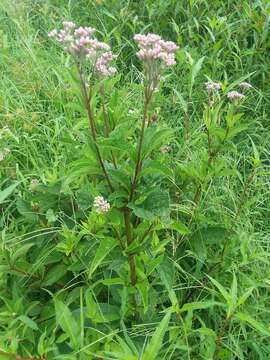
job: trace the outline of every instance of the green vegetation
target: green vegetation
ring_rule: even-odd
[[[115,359],[124,360],[222,360],[268,360],[270,355],[270,288],[269,236],[270,183],[269,179],[270,47],[270,4],[268,0],[244,1],[190,0],[0,0],[0,120],[0,359],[35,360]],[[79,26],[89,26],[97,29],[97,39],[109,44],[114,54],[117,73],[105,79],[83,78],[91,73],[89,65],[80,65],[47,35],[53,28],[61,29],[63,20],[72,20]],[[138,45],[133,38],[135,34],[146,34],[150,32],[177,43],[176,64],[165,70],[156,92],[145,80],[142,61],[136,56]],[[238,101],[227,98],[231,91],[241,91],[246,97]],[[221,89],[206,91],[205,82],[221,84]],[[253,84],[251,89],[240,89],[243,82]]]

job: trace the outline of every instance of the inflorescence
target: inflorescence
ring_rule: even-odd
[[[109,45],[103,42],[98,41],[94,36],[96,29],[89,27],[80,27],[76,28],[76,23],[69,21],[65,21],[63,24],[63,29],[59,30],[55,29],[49,33],[49,37],[53,38],[60,43],[64,50],[73,56],[73,57],[81,62],[87,60],[89,60],[96,74],[103,76],[108,76],[112,75],[116,72],[116,68],[110,65],[112,60],[113,60],[117,57],[111,51]]]

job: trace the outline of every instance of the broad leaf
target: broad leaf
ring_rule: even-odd
[[[142,360],[156,360],[158,357],[159,350],[161,349],[163,341],[164,336],[168,328],[169,321],[171,316],[171,312],[168,312],[164,317],[155,331],[152,337],[150,342],[147,347],[145,352],[143,355]]]
[[[56,318],[58,324],[62,329],[69,337],[71,341],[72,345],[74,349],[78,348],[79,344],[79,339],[80,329],[78,324],[72,315],[72,314],[68,307],[61,301],[57,299],[54,299],[55,306]]]
[[[12,184],[3,190],[0,191],[0,204],[1,204],[10,196],[17,186],[18,186],[19,182],[14,182],[16,183]]]
[[[116,239],[109,237],[105,237],[107,238],[102,239],[99,246],[97,250],[94,258],[92,262],[90,267],[88,276],[90,278],[97,268],[102,262],[104,258],[108,255],[117,244],[117,243]]]

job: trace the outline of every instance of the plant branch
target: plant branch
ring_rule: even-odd
[[[135,169],[134,175],[131,187],[130,198],[129,196],[129,201],[133,201],[134,192],[135,194],[138,179],[142,165],[142,158],[141,160],[142,153],[142,149],[144,137],[145,128],[146,124],[148,111],[148,107],[150,103],[152,95],[152,93],[145,90],[145,96],[144,107],[143,118],[141,127],[140,136],[138,147],[136,164]]]
[[[105,92],[103,84],[100,89],[101,97],[101,101],[103,117],[104,121],[105,129],[105,133],[106,137],[109,137],[110,127],[108,113],[106,109],[104,98],[105,98]],[[111,151],[111,155],[113,164],[115,169],[117,169],[117,165],[115,157],[112,150]]]
[[[97,144],[97,138],[95,124],[94,118],[91,107],[91,88],[90,86],[90,90],[88,95],[85,79],[84,79],[82,70],[79,64],[77,62],[77,68],[79,73],[81,88],[84,104],[86,109],[90,127],[91,132],[95,148],[100,166],[103,172],[111,192],[115,191],[114,190],[108,174],[101,156],[100,150]]]
[[[219,332],[218,336],[216,340],[216,348],[213,356],[213,360],[218,360],[219,351],[221,344],[222,339],[224,336],[226,330],[229,325],[231,317],[231,316],[227,317],[226,317]]]
[[[131,245],[133,241],[133,238],[131,228],[131,218],[130,209],[126,208],[124,210],[124,217],[126,233],[127,241],[127,246]],[[135,260],[135,255],[132,254],[128,256],[128,260],[130,269],[130,282],[132,286],[135,286],[137,282],[137,278]]]

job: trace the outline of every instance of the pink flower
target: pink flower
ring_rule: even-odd
[[[161,78],[161,74],[165,68],[176,64],[175,57],[175,51],[179,48],[174,42],[170,41],[166,41],[162,39],[159,35],[148,33],[147,35],[137,34],[134,36],[134,40],[138,43],[139,50],[136,54],[140,60],[144,61],[145,75],[147,80],[149,96],[155,91],[156,91]]]
[[[61,30],[54,29],[49,33],[49,37],[53,38],[62,45],[63,49],[74,57],[81,62],[87,60],[91,63],[92,69],[97,75],[104,76],[110,76],[116,72],[116,68],[110,66],[110,63],[116,56],[111,53],[109,45],[103,42],[98,41],[93,35],[95,33],[96,29],[89,27],[80,27],[76,28],[76,24],[69,21],[65,21]]]
[[[242,94],[236,91],[232,91],[228,93],[227,96],[229,100],[234,101],[241,100],[245,98],[245,95]]]
[[[140,50],[137,52],[137,56],[138,56],[140,60],[149,62],[158,61],[163,67],[170,66],[175,64],[175,51],[179,48],[174,42],[170,41],[166,41],[162,39],[159,35],[148,33],[147,35],[137,34],[134,37],[134,39],[138,44]]]
[[[49,37],[53,38],[57,36],[58,32],[56,29],[54,29],[48,33],[48,35]]]
[[[102,75],[107,76],[112,75],[116,72],[116,68],[112,67],[109,66],[109,64],[116,56],[110,51],[102,54],[98,59],[96,63],[96,71]]]
[[[220,83],[212,82],[207,82],[205,83],[206,89],[208,92],[209,93],[213,93],[211,92],[217,91],[221,89],[221,85]]]
[[[110,204],[101,196],[96,196],[94,199],[93,206],[94,210],[99,214],[102,214],[108,212],[110,209]]]

